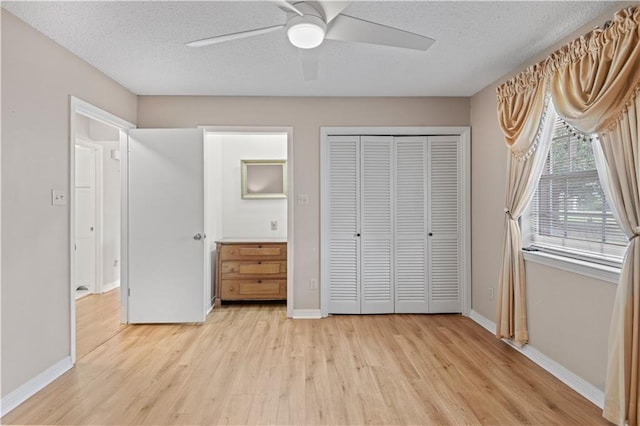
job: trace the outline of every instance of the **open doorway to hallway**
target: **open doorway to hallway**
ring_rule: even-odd
[[[69,148],[70,170],[70,277],[71,355],[72,363],[88,354],[122,330],[127,322],[126,305],[120,291],[121,268],[126,268],[121,256],[121,235],[124,228],[121,224],[121,206],[123,179],[122,175],[126,173],[126,167],[121,167],[120,152],[127,130],[136,126],[79,99],[71,97],[70,110],[70,135]]]
[[[123,326],[120,322],[120,200],[121,196],[120,151],[120,129],[76,112],[75,121],[74,202],[74,249],[75,265],[74,284],[76,307],[76,355],[79,359],[119,332]]]

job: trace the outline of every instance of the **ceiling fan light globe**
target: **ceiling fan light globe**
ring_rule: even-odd
[[[323,42],[326,32],[326,24],[320,19],[316,17],[307,15],[302,17],[291,19],[287,26],[287,35],[291,43],[298,48],[309,49],[317,47]]]

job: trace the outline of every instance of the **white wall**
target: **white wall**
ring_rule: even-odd
[[[221,161],[222,145],[213,139],[212,133],[206,133],[204,142],[205,164],[204,170],[205,180],[205,231],[210,255],[208,259],[209,263],[206,270],[210,274],[209,278],[210,286],[206,289],[205,300],[207,304],[206,309],[212,306],[215,297],[216,265],[216,246],[215,242],[221,238],[221,209],[220,204],[222,187],[221,182]]]
[[[1,362],[1,392],[3,398],[50,367],[70,356],[70,308],[71,292],[70,275],[69,206],[51,206],[51,188],[69,190],[70,156],[69,123],[70,96],[78,97],[131,122],[136,122],[137,99],[135,95],[2,8],[1,14],[2,170],[2,239]]]
[[[219,143],[221,148],[219,167],[220,167],[220,197],[219,201],[220,215],[220,238],[279,239],[287,239],[287,199],[241,199],[241,171],[240,162],[245,159],[256,160],[287,160],[287,137],[284,133],[279,135],[237,134],[218,134],[211,137],[212,143]],[[278,229],[273,231],[270,224],[272,220],[277,221]]]

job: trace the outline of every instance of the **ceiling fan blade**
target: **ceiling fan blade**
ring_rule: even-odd
[[[303,13],[290,3],[284,0],[270,0],[270,2],[274,4],[282,10],[286,12],[292,12],[298,14],[299,16],[303,16]]]
[[[312,49],[298,49],[299,55],[300,60],[301,60],[303,76],[305,81],[310,81],[317,80],[318,74],[318,48]]]
[[[315,1],[308,1],[307,3],[311,4],[315,8],[323,14],[325,18],[327,24],[334,20],[349,4],[349,1],[323,0],[319,0]]]
[[[276,31],[285,27],[285,25],[278,25],[274,26],[251,30],[235,33],[217,36],[193,41],[186,43],[187,46],[194,47],[200,47],[223,42],[244,38]]]
[[[413,33],[379,24],[342,14],[339,14],[333,21],[328,28],[325,38],[335,40],[365,43],[410,49],[426,51],[435,41],[434,39]]]

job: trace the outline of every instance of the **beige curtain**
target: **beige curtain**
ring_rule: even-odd
[[[509,338],[522,347],[528,340],[526,309],[526,282],[520,228],[517,220],[530,202],[540,177],[550,145],[555,113],[547,95],[547,85],[539,65],[535,65],[526,71],[498,88],[498,116],[510,153],[508,158],[503,245],[503,261],[498,283],[498,304],[496,336],[500,338]]]
[[[601,144],[606,161],[611,198],[610,203],[617,214],[619,224],[630,239],[626,252],[619,280],[609,334],[609,354],[605,395],[604,415],[608,420],[623,425],[627,420],[630,425],[637,425],[640,417],[639,395],[640,337],[640,248],[638,237],[640,230],[640,193],[639,189],[640,173],[640,133],[639,126],[640,96],[636,96],[634,100],[628,107],[616,127],[603,134]]]
[[[595,30],[561,49],[549,58],[546,65],[551,72],[551,91],[558,113],[572,125],[584,132],[600,132],[601,147],[605,160],[610,202],[620,225],[629,240],[618,284],[609,337],[609,353],[603,417],[620,425],[637,425],[640,415],[639,393],[640,355],[640,249],[638,238],[640,231],[640,123],[638,113],[640,106],[640,7],[631,7],[618,12],[608,28]]]

